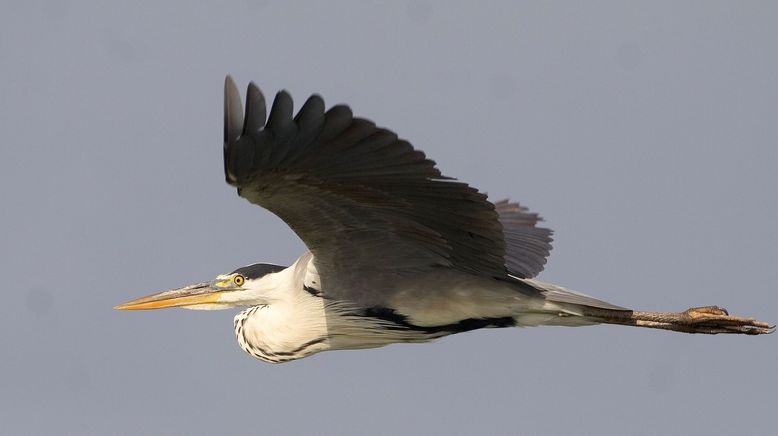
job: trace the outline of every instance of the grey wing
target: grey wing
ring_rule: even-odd
[[[552,230],[536,226],[541,219],[538,214],[530,212],[527,208],[517,203],[504,199],[494,203],[503,231],[506,248],[505,265],[511,275],[522,278],[533,278],[542,271],[552,248]]]
[[[273,212],[292,228],[313,254],[322,282],[331,296],[368,303],[379,299],[376,295],[388,287],[393,277],[440,267],[448,267],[480,276],[506,277],[506,245],[497,212],[486,196],[464,183],[442,176],[433,161],[392,132],[364,119],[354,117],[348,106],[338,105],[325,112],[323,100],[318,95],[311,96],[293,118],[292,98],[284,91],[277,94],[266,123],[265,99],[253,82],[249,86],[244,120],[237,88],[228,76],[225,85],[225,172],[228,183],[237,187],[240,196]],[[517,257],[518,273],[537,271],[538,258]]]
[[[579,292],[562,287],[553,284],[541,282],[533,279],[521,279],[520,281],[528,285],[541,293],[545,299],[555,302],[572,304],[578,306],[586,306],[611,310],[628,311],[629,309],[606,302]]]

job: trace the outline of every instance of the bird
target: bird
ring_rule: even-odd
[[[292,96],[284,89],[276,94],[268,115],[264,93],[251,81],[247,87],[245,113],[239,91],[229,74],[224,82],[224,170],[227,183],[236,188],[239,196],[279,216],[303,241],[307,249],[290,267],[262,262],[241,267],[207,281],[138,298],[115,307],[119,310],[139,310],[175,307],[200,310],[242,308],[232,323],[238,344],[248,354],[265,362],[280,363],[307,357],[322,351],[373,348],[395,343],[428,342],[452,334],[487,328],[612,324],[705,334],[727,333],[757,335],[774,332],[775,326],[750,318],[733,316],[718,306],[694,307],[682,312],[648,312],[632,310],[535,278],[543,269],[551,250],[552,231],[539,225],[543,218],[519,203],[506,200],[491,202],[487,195],[461,181],[443,175],[432,160],[395,133],[355,114],[343,103],[326,109],[322,97],[314,93],[294,116]]]

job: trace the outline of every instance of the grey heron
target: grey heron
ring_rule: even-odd
[[[392,132],[354,115],[348,106],[336,105],[327,110],[321,97],[313,94],[294,116],[292,99],[286,91],[277,93],[268,117],[264,96],[253,82],[248,85],[245,114],[235,82],[227,75],[224,100],[224,167],[226,180],[244,198],[278,215],[302,239],[308,250],[289,267],[261,263],[242,267],[207,282],[146,296],[115,307],[122,310],[180,307],[191,309],[246,308],[234,318],[235,334],[242,349],[255,358],[276,363],[302,358],[326,350],[371,348],[399,342],[424,342],[455,333],[490,327],[555,325],[574,326],[608,323],[695,333],[765,334],[775,327],[751,318],[736,317],[715,306],[699,307],[676,313],[634,311],[533,278],[544,268],[551,246],[551,230],[538,226],[539,216],[518,203],[507,201],[490,202],[484,194],[462,182],[442,175],[433,161]]]

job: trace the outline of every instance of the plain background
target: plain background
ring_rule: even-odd
[[[120,313],[111,306],[154,291],[200,281],[255,261],[291,263],[304,246],[279,219],[239,198],[222,180],[222,82],[228,72],[244,87],[252,79],[270,96],[286,87],[300,104],[311,92],[321,93],[329,105],[347,101],[356,113],[393,129],[436,160],[444,173],[468,182],[496,198],[511,197],[541,213],[555,232],[555,249],[541,279],[577,289],[621,305],[648,310],[682,310],[694,305],[719,304],[736,313],[778,322],[778,25],[776,2],[524,2],[520,3],[386,2],[172,2],[130,3],[3,0],[0,9],[0,162],[2,301],[0,305],[0,433],[7,434],[646,434],[771,434],[778,426],[778,337],[695,336],[611,326],[488,330],[453,336],[428,345],[396,345],[377,350],[329,352],[279,366],[252,360],[238,348],[231,328],[235,311],[199,312],[180,310]]]

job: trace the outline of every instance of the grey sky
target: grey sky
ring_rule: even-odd
[[[396,345],[377,350],[329,352],[278,367],[251,359],[238,348],[231,328],[235,311],[197,312],[177,310],[119,314],[110,307],[129,298],[204,279],[254,261],[289,263],[304,247],[279,219],[239,198],[222,180],[222,78],[231,72],[242,87],[252,79],[269,95],[286,87],[300,104],[312,92],[321,93],[329,105],[347,101],[358,114],[391,128],[436,160],[445,174],[465,180],[496,198],[511,197],[541,213],[556,232],[551,260],[540,278],[622,305],[647,310],[681,310],[694,305],[719,304],[736,313],[778,322],[778,57],[778,5],[774,2],[555,2],[464,4],[436,2],[329,3],[213,2],[211,6],[162,2],[135,7],[126,2],[36,2],[5,0],[0,7],[0,175],[3,300],[0,306],[0,432],[4,434],[383,434],[431,432],[461,434],[767,434],[778,428],[778,337],[702,337],[609,326],[490,330],[458,335],[427,345]]]

